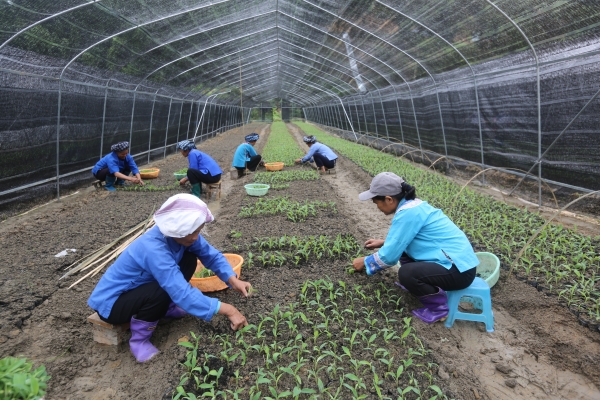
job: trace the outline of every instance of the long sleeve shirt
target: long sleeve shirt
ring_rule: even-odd
[[[404,252],[416,261],[429,262],[434,262],[448,269],[454,264],[461,273],[477,266],[479,262],[466,235],[440,210],[419,199],[407,201],[403,199],[399,204],[383,246],[375,253],[365,258],[365,266],[369,269],[375,271],[388,268],[396,264]]]
[[[108,318],[115,302],[121,294],[136,288],[144,284],[156,281],[169,295],[174,303],[189,313],[209,322],[220,306],[219,300],[205,296],[200,290],[188,284],[178,266],[186,250],[197,256],[205,267],[213,271],[222,281],[227,282],[235,273],[223,255],[213,247],[201,236],[191,246],[187,247],[179,244],[169,237],[164,237],[156,225],[126,248],[111,267],[106,271],[88,299],[88,305],[103,317]]]
[[[316,154],[321,154],[329,160],[334,160],[339,157],[327,146],[319,142],[315,142],[315,143],[311,145],[309,151],[301,160],[301,162],[305,162],[309,160]]]
[[[198,170],[204,174],[210,173],[211,176],[222,174],[222,171],[218,164],[211,157],[204,153],[196,149],[192,149],[188,155],[189,168]]]
[[[99,171],[103,169],[108,167],[109,174],[114,175],[115,172],[119,172],[124,171],[126,166],[135,175],[139,173],[139,170],[132,156],[129,153],[124,160],[120,159],[115,152],[112,152],[100,159],[96,164],[92,170],[92,174],[96,175],[95,174]]]
[[[236,150],[234,156],[232,164],[233,167],[241,168],[245,168],[248,161],[250,161],[250,158],[257,155],[257,154],[253,146],[248,143],[244,143],[239,145]]]

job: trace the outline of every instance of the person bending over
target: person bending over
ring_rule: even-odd
[[[254,147],[259,138],[258,133],[253,133],[245,136],[245,143],[240,144],[237,148],[234,155],[232,166],[235,167],[238,173],[238,177],[242,177],[246,174],[246,170],[255,171],[259,165],[264,165],[261,155],[256,154]]]
[[[312,162],[314,160],[317,168],[321,174],[325,173],[326,171],[335,167],[338,156],[327,146],[321,143],[318,143],[315,136],[304,136],[303,140],[309,147],[309,152],[302,158],[294,160],[297,163],[304,163],[308,161]]]
[[[140,175],[139,170],[133,158],[129,153],[129,142],[123,141],[111,146],[111,153],[100,159],[92,169],[92,173],[97,180],[105,182],[105,189],[109,191],[116,191],[115,185],[122,186],[125,180],[129,181],[136,184],[144,185]],[[134,176],[129,176],[132,172]]]
[[[187,176],[180,180],[178,184],[183,185],[189,181],[191,185],[191,193],[201,199],[202,187],[201,183],[209,184],[219,182],[221,179],[222,171],[217,163],[208,155],[196,149],[195,145],[193,141],[184,140],[178,143],[177,147],[183,157],[188,158],[189,166],[187,172]]]
[[[129,342],[131,351],[138,362],[148,361],[160,351],[150,343],[150,339],[161,318],[181,318],[188,313],[209,322],[217,313],[229,317],[231,329],[236,330],[247,325],[246,319],[234,306],[206,296],[199,290],[189,284],[197,265],[197,259],[230,287],[247,297],[251,284],[239,279],[224,256],[207,242],[200,234],[205,224],[214,220],[206,204],[191,194],[179,194],[169,198],[154,215],[156,225],[130,244],[104,274],[88,299],[88,305],[95,310],[103,321],[113,324],[121,324],[130,322],[131,338]]]

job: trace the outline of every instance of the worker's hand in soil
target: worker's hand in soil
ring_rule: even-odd
[[[365,257],[360,257],[353,260],[352,265],[355,271],[359,272],[363,270],[364,268],[364,261]]]
[[[185,185],[187,183],[188,179],[189,178],[186,177],[182,178],[179,182],[180,185]]]
[[[365,242],[364,247],[371,249],[381,248],[384,244],[384,240],[376,239],[370,239]]]
[[[295,162],[296,163],[298,164],[301,163],[301,159],[299,158],[300,159],[296,159]]]
[[[233,289],[241,293],[244,297],[248,297],[249,296],[248,291],[251,287],[251,285],[249,282],[243,281],[236,277],[237,276],[233,276],[229,278],[228,282],[232,289]]]
[[[218,314],[224,315],[228,317],[231,323],[230,325],[231,329],[235,331],[239,329],[248,325],[246,318],[233,306],[227,303],[222,302],[219,310]]]

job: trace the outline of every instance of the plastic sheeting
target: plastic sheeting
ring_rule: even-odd
[[[486,165],[529,170],[543,153],[540,177],[587,189],[598,189],[600,174],[598,100],[594,98],[600,88],[598,69],[600,26],[600,1],[515,0],[342,0],[51,0],[13,0],[0,3],[0,203],[39,183],[52,184],[52,179],[67,182],[68,175],[92,166],[114,141],[132,139],[132,153],[141,160],[167,153],[178,138],[200,135],[238,125],[274,99],[282,99],[316,122],[372,135],[390,137],[424,149]]]

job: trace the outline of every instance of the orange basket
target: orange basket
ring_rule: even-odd
[[[152,179],[157,178],[159,173],[160,169],[156,168],[148,168],[146,169],[140,169],[140,177],[143,179]]]
[[[190,281],[191,285],[197,288],[202,292],[212,292],[228,288],[227,284],[220,280],[218,276],[214,275],[206,278],[200,278],[192,277]],[[244,260],[240,255],[224,253],[223,254],[239,278],[241,275],[241,268]],[[198,259],[197,264],[196,273],[205,268]]]
[[[272,162],[270,163],[265,163],[265,167],[267,171],[278,171],[283,169],[284,165],[284,163],[282,162]]]

